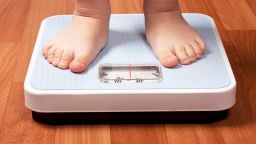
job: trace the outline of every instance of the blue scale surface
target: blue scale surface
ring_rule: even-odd
[[[113,90],[158,89],[216,89],[228,86],[231,82],[229,74],[221,52],[222,46],[218,41],[216,33],[215,34],[216,29],[210,18],[204,15],[192,14],[184,14],[183,16],[190,25],[195,28],[202,37],[206,43],[207,49],[202,59],[198,60],[190,65],[179,65],[173,68],[168,68],[162,67],[163,78],[160,82],[156,83],[101,83],[98,76],[99,65],[106,63],[119,64],[160,64],[158,60],[154,55],[152,50],[145,38],[144,15],[112,15],[110,22],[110,30],[109,39],[104,49],[99,54],[96,59],[85,72],[78,74],[73,73],[68,70],[61,70],[49,64],[44,58],[41,53],[43,45],[50,41],[54,36],[67,27],[73,16],[57,16],[51,17],[45,20],[42,27],[43,30],[41,39],[38,40],[39,45],[35,47],[36,61],[30,82],[31,86],[35,89],[42,90]]]

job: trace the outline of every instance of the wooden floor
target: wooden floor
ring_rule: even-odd
[[[214,18],[220,31],[223,42],[234,72],[237,82],[237,103],[230,111],[229,116],[224,120],[209,124],[160,124],[148,125],[144,124],[116,125],[77,125],[52,126],[35,122],[31,117],[31,111],[24,106],[24,97],[23,84],[26,73],[41,20],[46,17],[57,14],[68,14],[72,13],[73,5],[73,0],[0,0],[0,143],[38,144],[50,144],[54,143],[58,144],[85,143],[83,144],[98,143],[129,144],[151,144],[160,143],[158,144],[187,143],[201,144],[210,143],[251,144],[256,143],[256,0],[180,0],[181,7],[183,12],[194,12],[208,14]],[[112,0],[113,13],[142,13],[142,0]]]

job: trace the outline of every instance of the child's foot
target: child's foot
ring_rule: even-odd
[[[43,54],[49,63],[61,69],[69,69],[73,72],[83,72],[88,66],[95,58],[100,51],[104,46],[106,42],[108,37],[109,21],[109,14],[106,13],[102,15],[98,14],[99,15],[91,15],[90,11],[87,14],[85,8],[85,13],[81,13],[75,12],[73,19],[71,23],[63,32],[59,33],[56,37],[43,47]]]
[[[163,10],[158,10],[160,11],[155,10],[151,11],[152,7],[150,11],[145,12],[146,25],[147,33],[147,39],[163,66],[167,67],[171,67],[176,66],[179,62],[182,64],[189,64],[193,62],[197,59],[199,59],[205,50],[205,46],[204,42],[200,37],[185,21],[182,16],[180,11],[178,9],[173,11]],[[145,11],[148,9],[146,7]],[[154,5],[150,6],[153,7]]]

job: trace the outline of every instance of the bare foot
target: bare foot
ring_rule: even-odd
[[[149,2],[155,0],[147,0],[145,4],[145,14],[146,24],[147,34],[146,32],[147,39],[154,51],[156,55],[159,59],[162,65],[166,67],[172,67],[176,66],[179,62],[182,64],[189,64],[200,58],[205,50],[205,46],[204,42],[200,36],[189,26],[183,18],[179,9],[178,3],[173,0],[162,0],[157,4],[151,3]],[[168,4],[164,4],[164,1],[170,5],[166,6]],[[159,4],[159,3],[163,2],[163,5]]]
[[[53,39],[47,44],[43,48],[43,54],[49,63],[61,69],[69,69],[73,72],[83,72],[88,66],[95,58],[100,51],[104,46],[106,42],[108,37],[109,21],[109,16],[110,14],[109,7],[101,5],[105,3],[101,0],[95,0],[94,3],[98,3],[95,1],[99,1],[100,5],[102,9],[102,13],[100,9],[94,8],[87,9],[84,5],[91,1],[76,0],[76,11],[74,15],[71,23],[64,31],[60,33]]]

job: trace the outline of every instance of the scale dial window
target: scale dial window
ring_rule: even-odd
[[[132,83],[147,83],[145,82],[155,83],[161,81],[162,77],[161,67],[158,65],[136,65],[128,64],[130,65],[112,64],[104,64],[99,67],[99,78],[101,82],[106,83],[123,83],[127,82]]]

